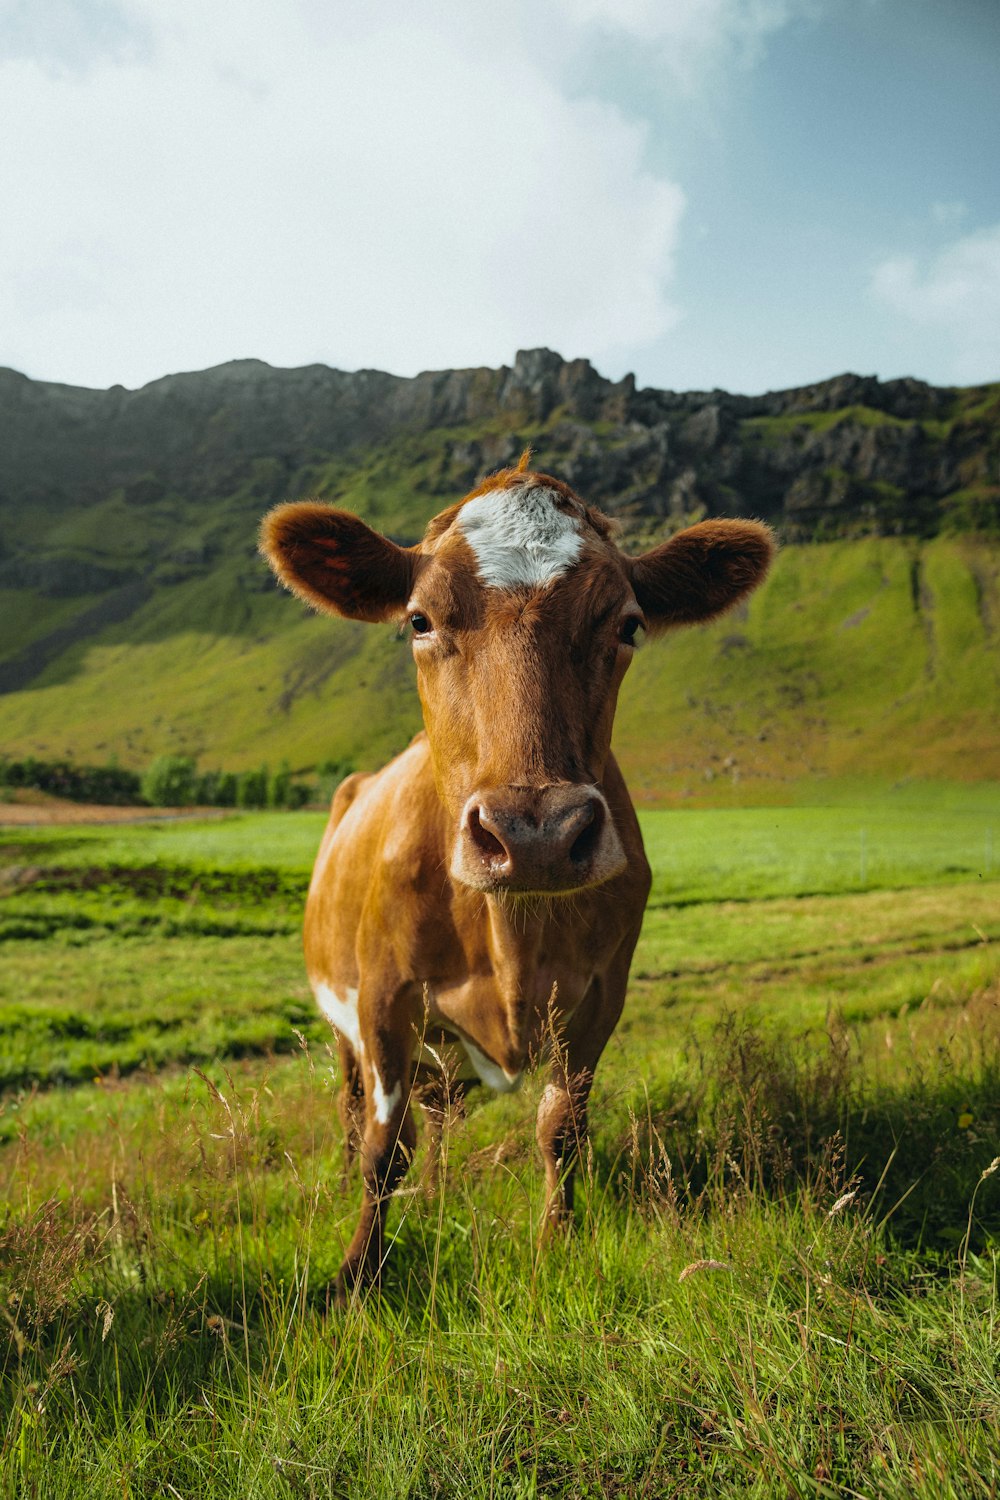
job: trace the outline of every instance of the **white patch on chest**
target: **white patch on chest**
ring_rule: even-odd
[[[315,997],[320,1008],[332,1024],[349,1042],[358,1058],[363,1055],[358,1016],[358,989],[346,989],[343,1000],[327,983],[321,982],[315,985]]]
[[[584,543],[578,519],[558,508],[552,491],[541,487],[522,487],[513,489],[491,491],[465,504],[455,522],[474,552],[480,577],[487,585],[503,589],[522,587],[541,587],[568,570],[577,560]]]
[[[449,1039],[441,1049],[422,1042],[418,1061],[427,1064],[431,1063],[457,1080],[468,1081],[474,1076],[495,1092],[506,1093],[516,1090],[522,1081],[523,1069],[515,1074],[507,1073],[450,1023],[446,1023],[445,1031]],[[425,985],[425,993],[428,1003],[433,999],[430,985]]]
[[[468,1057],[481,1081],[490,1088],[499,1093],[511,1093],[519,1087],[523,1073],[510,1074],[497,1065],[470,1041],[463,1037],[462,1042]]]
[[[397,1082],[391,1091],[387,1094],[384,1089],[378,1070],[373,1066],[372,1072],[374,1081],[373,1094],[373,1102],[375,1118],[378,1123],[384,1125],[389,1124],[393,1111],[400,1101],[402,1090],[401,1081]]]

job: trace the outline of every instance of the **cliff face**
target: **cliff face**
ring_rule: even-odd
[[[591,500],[621,517],[629,531],[651,535],[706,514],[757,514],[774,522],[789,540],[865,532],[931,534],[943,528],[996,527],[1000,511],[1000,386],[945,391],[911,379],[884,382],[848,374],[808,387],[759,396],[635,389],[633,377],[608,382],[585,360],[565,361],[547,349],[519,352],[512,368],[428,372],[409,380],[375,371],[346,373],[318,365],[289,371],[243,360],[198,373],[168,376],[136,391],[97,391],[32,381],[12,371],[0,371],[0,506],[7,517],[27,506],[44,533],[46,517],[97,502],[120,490],[129,506],[148,511],[172,495],[209,499],[255,484],[267,501],[296,491],[297,475],[332,459],[343,461],[406,437],[439,431],[447,438],[447,461],[440,470],[440,494],[450,497],[532,441],[540,465],[553,468]],[[25,529],[15,523],[0,546],[17,551]]]
[[[873,532],[930,535],[942,529],[994,529],[1000,521],[1000,386],[946,391],[909,378],[882,383],[873,377],[845,375],[807,387],[750,398],[715,392],[637,391],[630,377],[616,384],[602,380],[585,361],[567,364],[546,350],[520,355],[498,390],[498,408],[549,423],[544,448],[555,469],[581,492],[643,534],[672,528],[708,514],[755,514],[772,521],[789,541]],[[516,441],[491,439],[459,449],[465,481],[514,456]]]
[[[31,494],[50,503],[101,498],[116,487],[134,488],[137,503],[149,503],[168,490],[224,491],[239,484],[255,459],[275,460],[290,474],[317,458],[372,448],[401,433],[495,422],[499,415],[537,427],[559,405],[581,420],[629,420],[628,403],[635,398],[631,380],[615,386],[598,375],[585,360],[567,363],[546,350],[519,355],[513,368],[428,372],[409,380],[376,371],[343,372],[320,366],[278,370],[258,361],[236,361],[207,371],[168,376],[133,392],[120,387],[99,391],[33,381],[10,370],[0,370],[0,494],[10,499]]]

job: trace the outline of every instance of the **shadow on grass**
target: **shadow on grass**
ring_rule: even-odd
[[[952,1253],[968,1238],[968,1248],[977,1252],[1000,1243],[1000,1180],[985,1182],[970,1222],[970,1202],[1000,1149],[1000,990],[978,992],[958,1013],[906,1015],[863,1043],[831,1019],[822,1051],[761,1030],[734,1016],[723,1017],[710,1041],[692,1056],[675,1088],[658,1081],[641,1101],[608,1100],[601,1104],[604,1125],[593,1148],[594,1175],[620,1202],[636,1198],[675,1214],[721,1212],[733,1197],[761,1195],[781,1198],[813,1192],[819,1182],[832,1194],[852,1189],[900,1246],[923,1252]]]

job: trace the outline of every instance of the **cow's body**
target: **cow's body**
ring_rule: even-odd
[[[411,1107],[413,1082],[428,1071],[506,1092],[544,1052],[552,1069],[538,1111],[537,1137],[547,1171],[550,1221],[567,1216],[593,1072],[620,1014],[650,881],[635,813],[609,744],[615,703],[639,624],[662,625],[713,616],[760,581],[772,551],[768,534],[751,523],[706,523],[639,560],[625,559],[610,540],[608,524],[558,482],[521,468],[505,472],[433,522],[419,549],[398,549],[346,514],[310,503],[280,508],[267,523],[263,547],[284,580],[318,606],[361,619],[410,616],[427,730],[379,774],[351,776],[337,791],[310,887],[305,926],[306,966],[318,1003],[338,1032],[344,1078],[344,1125],[363,1125],[364,1212],[338,1278],[338,1291],[378,1272],[388,1197],[409,1163],[416,1137]]]
[[[305,943],[307,970],[319,1004],[357,1052],[360,1037],[367,1034],[372,1086],[379,1098],[393,1097],[400,1082],[396,1057],[379,1058],[375,1037],[395,1004],[407,1010],[416,1055],[450,1046],[451,1076],[505,1091],[515,1088],[538,1047],[550,997],[560,1017],[576,1019],[574,1030],[591,1036],[607,1009],[607,976],[619,959],[629,960],[650,884],[636,819],[616,763],[609,761],[605,791],[629,855],[626,869],[606,884],[578,892],[572,902],[546,899],[515,904],[493,900],[456,882],[447,872],[448,822],[434,785],[425,734],[382,771],[370,777],[351,778],[336,798],[313,877],[306,914]],[[366,988],[377,974],[374,994]]]

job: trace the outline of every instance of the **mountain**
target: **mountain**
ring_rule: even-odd
[[[587,363],[536,350],[519,353],[512,367],[426,373],[409,380],[375,371],[279,370],[253,360],[165,378],[139,389],[83,390],[0,373],[0,749],[143,764],[160,750],[183,750],[235,766],[287,757],[304,766],[331,754],[369,764],[401,745],[419,720],[407,651],[388,632],[315,619],[276,590],[254,550],[259,515],[278,500],[316,493],[349,507],[398,540],[416,540],[431,515],[531,443],[536,465],[558,474],[620,521],[624,546],[636,550],[705,514],[758,515],[773,522],[786,544],[772,581],[743,616],[651,648],[640,657],[620,713],[622,753],[650,795],[715,779],[766,782],[832,772],[1000,776],[997,741],[1000,494],[1000,384],[962,390],[852,375],[759,397],[636,389],[633,378],[608,382]]]
[[[164,378],[135,391],[86,389],[43,383],[0,368],[0,505],[55,515],[104,502],[118,490],[132,509],[146,508],[171,495],[215,499],[246,490],[272,498],[323,478],[322,469],[411,437],[439,434],[436,473],[420,475],[425,488],[450,496],[510,457],[531,437],[543,457],[595,501],[629,522],[677,524],[695,514],[753,511],[782,526],[789,540],[871,531],[928,535],[950,526],[997,522],[1000,510],[1000,384],[956,391],[909,379],[888,381],[846,374],[816,385],[758,396],[636,389],[633,376],[614,383],[601,377],[585,359],[568,362],[543,349],[518,353],[513,368],[431,372],[407,379],[375,371],[345,373],[319,365],[285,371],[251,360]]]

